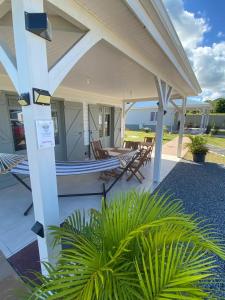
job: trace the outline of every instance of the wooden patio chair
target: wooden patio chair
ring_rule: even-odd
[[[130,148],[131,150],[131,142],[129,141],[124,141],[123,144],[123,148]]]
[[[110,158],[109,152],[108,151],[101,148],[100,144],[96,143],[97,147],[95,149],[95,157],[97,160]],[[104,171],[100,174],[99,179],[101,179],[105,181],[109,181],[110,176],[111,177],[115,177],[119,176],[119,173],[114,169],[108,171]]]
[[[99,150],[103,150],[102,145],[100,140],[95,140],[91,142],[90,143],[95,159],[98,160],[96,159],[101,159],[100,155],[99,154]]]
[[[153,145],[146,146],[145,144],[145,146],[140,149],[142,149],[141,156],[142,158],[145,154],[146,151],[148,153],[147,156],[144,161],[143,164],[146,164],[151,161],[153,148]],[[139,159],[141,159],[140,157]]]
[[[107,150],[101,149],[100,148],[96,150],[98,158],[99,159],[106,159],[110,157],[109,152]]]
[[[140,169],[142,167],[149,161],[148,156],[151,155],[152,149],[153,148],[149,146],[147,149],[142,149],[140,150],[140,154],[138,158],[133,163],[129,168],[129,170],[131,173],[127,179],[128,182],[134,175],[141,184],[142,182],[142,180],[145,179],[145,178],[141,172]]]
[[[154,137],[144,137],[144,143],[148,143],[154,145],[155,139]]]
[[[139,147],[140,143],[139,142],[131,141],[124,141],[123,147],[125,148],[129,148],[135,150],[137,150]]]

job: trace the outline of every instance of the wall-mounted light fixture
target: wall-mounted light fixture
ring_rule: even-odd
[[[48,91],[40,89],[34,88],[33,89],[33,101],[35,104],[44,105],[50,105],[51,97],[50,93]]]
[[[44,238],[44,230],[43,226],[40,222],[36,221],[34,225],[33,225],[31,229],[34,233],[43,238]]]
[[[52,39],[52,30],[51,25],[48,19],[48,17],[46,13],[31,13],[25,12],[25,24],[26,30],[27,30],[49,41],[53,40]]]
[[[30,98],[29,93],[24,93],[20,95],[17,100],[18,100],[18,103],[22,106],[26,106],[30,105]]]

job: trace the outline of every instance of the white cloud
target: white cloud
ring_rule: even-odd
[[[198,13],[198,16],[184,9],[183,0],[164,0],[164,3],[173,22],[175,28],[192,65],[203,91],[202,96],[204,99],[225,96],[225,40],[219,43],[215,43],[210,47],[202,45],[205,33],[209,31],[210,29],[209,21],[207,20]],[[219,34],[222,39],[223,33],[221,31]]]
[[[194,14],[184,10],[183,0],[164,0],[164,3],[169,13],[178,34],[180,38],[185,49],[195,48],[202,42],[204,37],[204,33],[211,29],[210,28],[205,19],[201,17],[196,17]]]
[[[217,37],[221,38],[225,37],[225,35],[221,30],[219,33],[218,31]]]

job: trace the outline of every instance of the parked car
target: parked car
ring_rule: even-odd
[[[13,136],[14,138],[15,150],[24,150],[26,148],[25,141],[25,132],[23,123],[17,120],[11,120],[12,130]]]

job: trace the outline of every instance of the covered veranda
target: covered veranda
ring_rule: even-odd
[[[16,253],[20,252],[25,247],[36,240],[36,235],[30,230],[35,221],[34,210],[30,210],[27,216],[24,216],[24,211],[30,204],[32,200],[32,196],[30,192],[19,183],[1,190],[0,201],[0,205],[1,209],[0,214],[0,250],[5,254],[6,258],[17,257]],[[113,181],[112,177],[108,182],[99,179],[99,173],[97,174],[71,176],[65,177],[57,177],[57,181],[58,193],[68,194],[89,192],[96,191],[101,191],[102,185],[104,183],[108,186]],[[79,196],[81,197],[59,198],[59,219],[61,224],[64,220],[64,219],[77,209],[85,210],[87,212],[92,208],[97,209],[101,209],[101,196]],[[124,176],[111,190],[107,196],[107,201],[121,192],[125,192],[131,189],[141,190],[144,189],[149,190],[153,184],[153,176],[154,154],[152,161],[146,166],[141,169],[141,171],[145,177],[141,185],[136,178],[132,178],[128,183],[126,180],[127,176]],[[160,182],[167,176],[180,160],[176,156],[176,152],[168,154],[166,143],[163,147],[162,161]],[[31,184],[28,177],[25,181],[28,185]]]
[[[33,200],[34,206],[34,219],[44,226],[44,237],[38,237],[40,260],[54,262],[60,249],[51,247],[51,236],[48,231],[48,225],[59,225],[63,217],[72,212],[75,206],[64,212],[58,199],[55,165],[54,147],[42,149],[38,147],[36,128],[36,120],[51,120],[50,106],[37,105],[33,101],[33,87],[48,91],[52,96],[65,98],[71,101],[83,101],[84,108],[89,103],[106,103],[123,108],[123,116],[121,121],[122,139],[124,135],[125,102],[159,99],[159,110],[157,124],[154,166],[151,170],[151,182],[146,180],[144,188],[149,189],[158,185],[161,179],[162,157],[163,117],[166,112],[168,103],[171,99],[183,99],[182,113],[183,117],[181,124],[179,144],[181,150],[186,97],[199,94],[200,88],[175,31],[163,6],[161,1],[144,2],[140,1],[103,1],[67,0],[63,1],[55,0],[44,1],[26,0],[1,0],[0,5],[0,28],[1,32],[0,41],[0,90],[15,91],[20,95],[28,92],[30,96],[30,105],[23,107],[23,114]],[[48,15],[49,19],[52,24],[52,41],[48,42],[39,36],[26,30],[25,25],[24,13],[41,13],[45,11]],[[88,127],[86,125],[84,137],[87,144]],[[86,182],[79,185],[79,181],[74,187],[85,186]],[[24,220],[26,230],[31,225]],[[68,189],[66,181],[63,188]],[[87,200],[83,199],[81,205]],[[145,171],[150,172],[150,167]],[[92,207],[94,203],[90,201]]]

